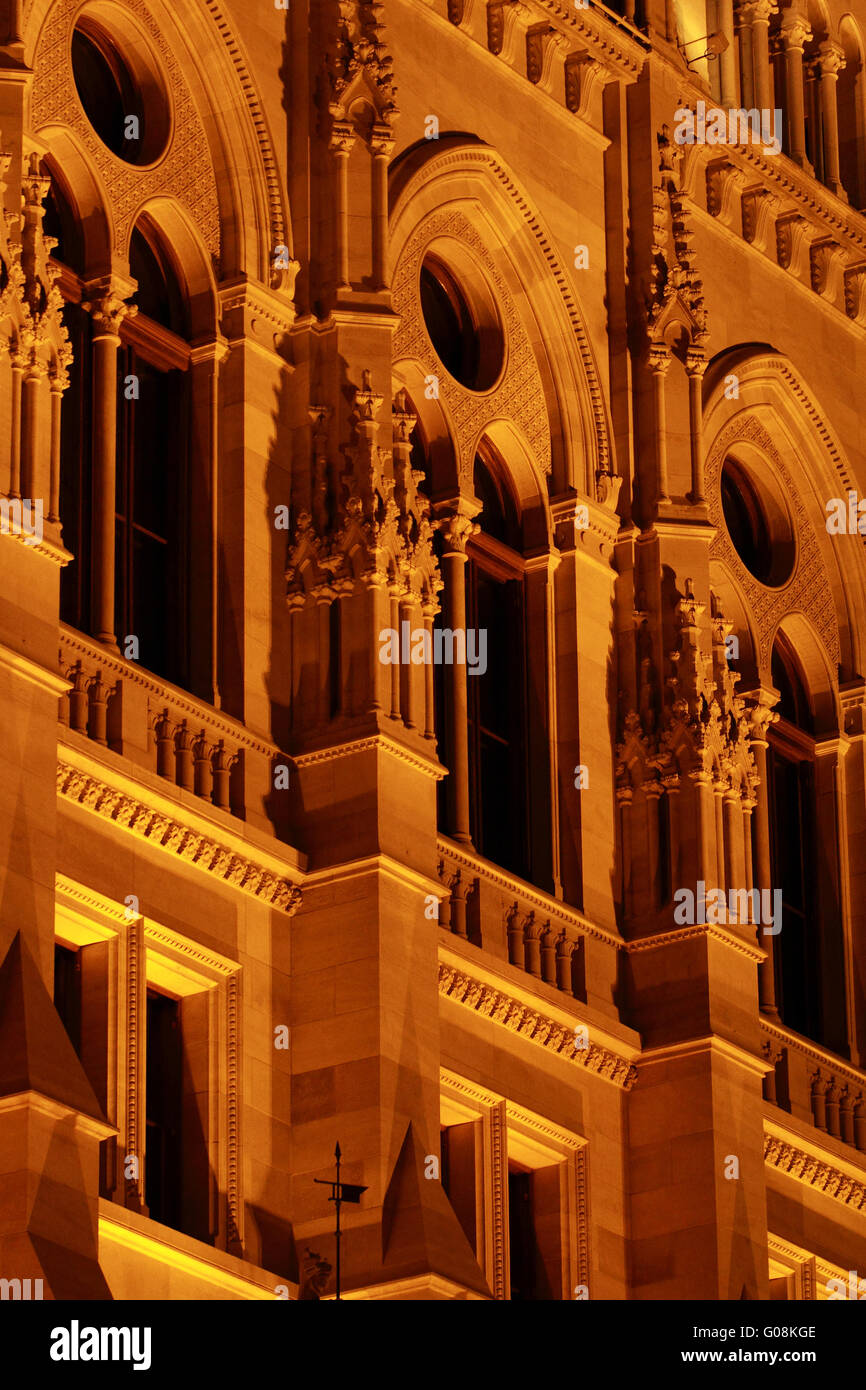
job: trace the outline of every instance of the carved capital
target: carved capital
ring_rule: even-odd
[[[831,78],[835,80],[838,72],[846,66],[846,61],[844,51],[838,43],[829,39],[822,42],[819,46],[819,55],[818,62],[822,78]]]
[[[134,317],[138,311],[137,306],[129,304],[117,294],[110,290],[82,303],[82,308],[91,315],[93,322],[94,338],[107,337],[118,338],[120,325],[125,317]]]
[[[802,51],[805,45],[812,37],[812,31],[807,18],[793,11],[786,11],[781,24],[780,34],[785,51]]]

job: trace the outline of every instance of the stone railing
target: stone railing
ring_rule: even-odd
[[[438,873],[444,892],[439,909],[439,926],[584,1003],[593,1002],[611,1013],[616,974],[616,950],[619,940],[614,934],[596,926],[572,908],[451,841],[438,838]]]
[[[59,722],[222,809],[245,819],[252,787],[260,787],[264,797],[273,784],[271,768],[282,759],[277,747],[253,736],[238,721],[107,650],[74,629],[61,628],[60,671],[71,683],[71,689],[60,701]]]
[[[763,1034],[762,1050],[766,1059],[775,1069],[765,1077],[764,1094],[766,1100],[819,1130],[866,1154],[866,1075],[818,1046],[781,1026],[761,1019],[761,1030]]]

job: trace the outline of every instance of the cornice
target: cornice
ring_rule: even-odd
[[[383,751],[407,763],[434,780],[439,781],[445,776],[445,770],[432,756],[428,759],[414,752],[382,733],[304,753],[296,753],[291,760],[299,770],[309,766],[371,751]]]
[[[187,808],[140,786],[135,789],[149,794],[148,804],[130,790],[134,786],[125,776],[113,774],[69,745],[58,746],[57,793],[64,800],[80,806],[126,832],[148,841],[151,845],[241,891],[293,916],[301,902],[301,889],[284,876],[285,868],[276,858],[251,848],[244,840]]]
[[[625,1091],[631,1090],[637,1078],[637,1069],[630,1060],[597,1043],[590,1042],[587,1048],[575,1048],[574,1025],[568,1026],[540,1008],[530,1007],[512,995],[455,967],[446,961],[439,960],[439,992],[456,1003],[496,1022],[522,1037],[576,1064]]]
[[[71,686],[71,682],[32,659],[0,643],[0,668],[5,668],[38,688],[46,691],[50,694],[59,697],[67,693]]]
[[[766,1165],[842,1204],[859,1211],[866,1211],[866,1173],[857,1174],[848,1170],[830,1155],[821,1150],[811,1151],[792,1141],[793,1136],[765,1122],[764,1159]]]
[[[683,941],[706,936],[731,948],[759,964],[766,958],[766,951],[756,943],[746,941],[723,924],[707,923],[682,927],[663,933],[622,943],[622,948],[629,953],[634,953],[664,948],[673,945],[680,945]]]

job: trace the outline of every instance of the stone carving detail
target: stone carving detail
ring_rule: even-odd
[[[38,153],[31,154],[21,185],[21,213],[6,212],[6,175],[12,160],[12,153],[0,151],[0,270],[5,283],[0,294],[0,317],[9,317],[12,322],[11,335],[2,343],[11,353],[16,367],[31,376],[42,376],[47,370],[61,391],[68,385],[68,369],[72,356],[67,330],[62,319],[62,297],[56,283],[59,272],[48,260],[57,242],[43,233],[44,200],[51,182],[41,170]]]
[[[764,1158],[766,1163],[784,1173],[821,1191],[826,1195],[858,1210],[866,1210],[866,1182],[856,1180],[849,1174],[822,1161],[815,1156],[776,1136],[764,1135]]]
[[[220,248],[220,230],[217,188],[205,131],[174,52],[142,0],[127,0],[126,6],[149,38],[164,78],[173,117],[169,144],[151,168],[134,167],[113,155],[96,134],[85,115],[75,87],[70,58],[71,35],[80,7],[79,0],[60,0],[51,11],[38,42],[33,65],[35,72],[32,102],[32,123],[37,131],[55,120],[71,128],[98,170],[113,214],[114,250],[122,254],[128,244],[130,232],[141,205],[152,196],[170,194],[182,204],[197,227],[211,256],[218,259]]]
[[[754,802],[758,778],[750,744],[756,733],[745,701],[735,693],[739,675],[730,671],[724,642],[731,629],[717,603],[710,618],[713,655],[704,658],[701,641],[706,607],[695,598],[691,579],[685,579],[685,593],[676,605],[677,647],[670,655],[670,673],[662,686],[652,658],[647,615],[641,611],[635,612],[640,709],[627,711],[617,752],[616,778],[620,799],[637,784],[657,795],[676,789],[683,775],[698,781],[711,778],[747,803]]]
[[[429,516],[430,502],[420,490],[423,473],[411,466],[411,433],[415,423],[405,391],[399,390],[393,401],[391,414],[392,452],[378,447],[379,413],[384,398],[373,390],[370,371],[365,370],[354,394],[354,438],[343,450],[347,466],[339,476],[339,488],[327,461],[324,419],[321,406],[313,408],[313,500],[316,516],[304,509],[298,516],[286,574],[290,607],[303,605],[311,592],[328,601],[351,591],[357,578],[363,577],[369,585],[387,585],[392,596],[417,599],[432,615],[439,610],[437,596],[443,585],[432,544],[434,525]]]
[[[637,1079],[637,1068],[626,1059],[595,1043],[584,1049],[576,1048],[574,1030],[520,1003],[503,992],[444,963],[439,964],[439,992],[486,1016],[544,1047],[580,1065],[625,1090],[630,1090]]]
[[[745,595],[752,620],[759,637],[759,664],[766,667],[772,640],[779,623],[788,611],[797,610],[809,616],[826,649],[833,669],[840,660],[839,636],[833,606],[825,601],[831,586],[817,539],[795,486],[768,431],[754,416],[738,417],[721,432],[706,460],[706,478],[709,519],[717,531],[710,550],[711,559],[719,560],[734,574]],[[754,578],[739,558],[729,538],[722,511],[720,483],[721,471],[726,455],[740,439],[757,446],[773,463],[791,508],[797,540],[797,557],[795,570],[787,584],[778,589],[767,588]]]
[[[653,192],[653,229],[650,273],[646,304],[647,333],[651,343],[662,344],[666,328],[675,320],[681,323],[693,345],[699,348],[709,337],[702,281],[697,270],[692,226],[688,208],[688,196],[679,186],[678,171],[682,150],[671,142],[669,127],[665,124],[658,135],[660,180]]]
[[[71,765],[58,761],[57,784],[59,796],[87,807],[105,819],[112,820],[166,850],[283,911],[292,916],[301,905],[302,895],[298,887],[203,835],[186,827]]]
[[[329,108],[332,119],[338,122],[347,120],[350,107],[362,92],[372,100],[379,120],[389,127],[398,113],[394,99],[396,92],[393,80],[393,60],[383,39],[384,26],[380,20],[385,6],[377,0],[367,4],[364,0],[336,0],[337,25],[325,60],[331,95]]]
[[[527,439],[541,474],[551,473],[550,430],[544,390],[532,348],[512,298],[494,260],[477,231],[461,212],[442,212],[429,217],[417,229],[404,250],[393,284],[393,305],[402,322],[395,337],[394,360],[413,359],[422,362],[426,374],[435,375],[439,381],[439,391],[453,423],[459,455],[469,483],[477,443],[490,422],[504,417],[514,420]],[[485,395],[469,391],[452,378],[440,363],[428,338],[418,303],[417,288],[421,262],[427,247],[435,236],[450,236],[469,246],[488,279],[496,299],[506,344],[507,362],[505,373],[497,389]]]

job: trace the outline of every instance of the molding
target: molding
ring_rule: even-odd
[[[102,767],[65,743],[58,748],[57,786],[60,797],[135,835],[191,866],[213,875],[216,879],[293,916],[301,902],[301,890],[282,874],[287,870],[275,857],[257,853],[239,837],[231,835],[203,817],[192,814],[186,808]],[[147,803],[129,792],[132,787],[149,798]]]
[[[432,779],[438,781],[442,780],[446,774],[445,769],[432,757],[426,760],[422,755],[409,750],[383,732],[349,742],[305,753],[298,753],[292,757],[293,764],[300,770],[308,766],[362,753],[381,750],[409,764]]]
[[[688,926],[648,937],[621,943],[621,948],[629,953],[634,953],[678,945],[684,941],[706,936],[733,949],[760,964],[767,957],[765,949],[734,934],[721,923],[706,923]]]
[[[20,677],[34,686],[58,698],[66,694],[72,687],[72,682],[58,674],[49,670],[31,658],[15,651],[0,642],[0,669],[5,669]]]
[[[765,1164],[794,1180],[817,1190],[827,1197],[857,1211],[866,1211],[866,1172],[855,1168],[817,1145],[812,1148],[802,1147],[798,1137],[765,1118],[764,1125],[764,1158]]]
[[[308,873],[304,879],[304,889],[311,892],[314,888],[329,886],[337,882],[354,879],[362,875],[378,873],[384,874],[403,886],[408,886],[429,895],[435,896],[440,900],[446,895],[441,881],[425,875],[386,854],[381,853],[325,867]]]
[[[439,990],[440,994],[550,1051],[562,1056],[564,1061],[571,1061],[625,1091],[631,1090],[639,1073],[631,1059],[617,1054],[600,1044],[591,1042],[587,1049],[574,1048],[574,1028],[563,1023],[541,1008],[529,1006],[514,996],[473,977],[444,960],[439,961]]]
[[[707,1052],[720,1054],[723,1058],[743,1066],[763,1081],[764,1077],[773,1072],[774,1066],[763,1058],[757,1057],[746,1049],[718,1035],[706,1035],[701,1038],[693,1039],[680,1043],[648,1049],[642,1053],[636,1064],[639,1069],[648,1064],[662,1063],[684,1057],[699,1055]]]
[[[79,1131],[101,1141],[113,1137],[117,1132],[115,1126],[105,1121],[86,1115],[32,1089],[0,1097],[0,1118],[9,1113],[23,1109],[38,1113],[56,1124],[62,1125],[62,1131],[68,1134],[70,1124],[75,1131]]]

